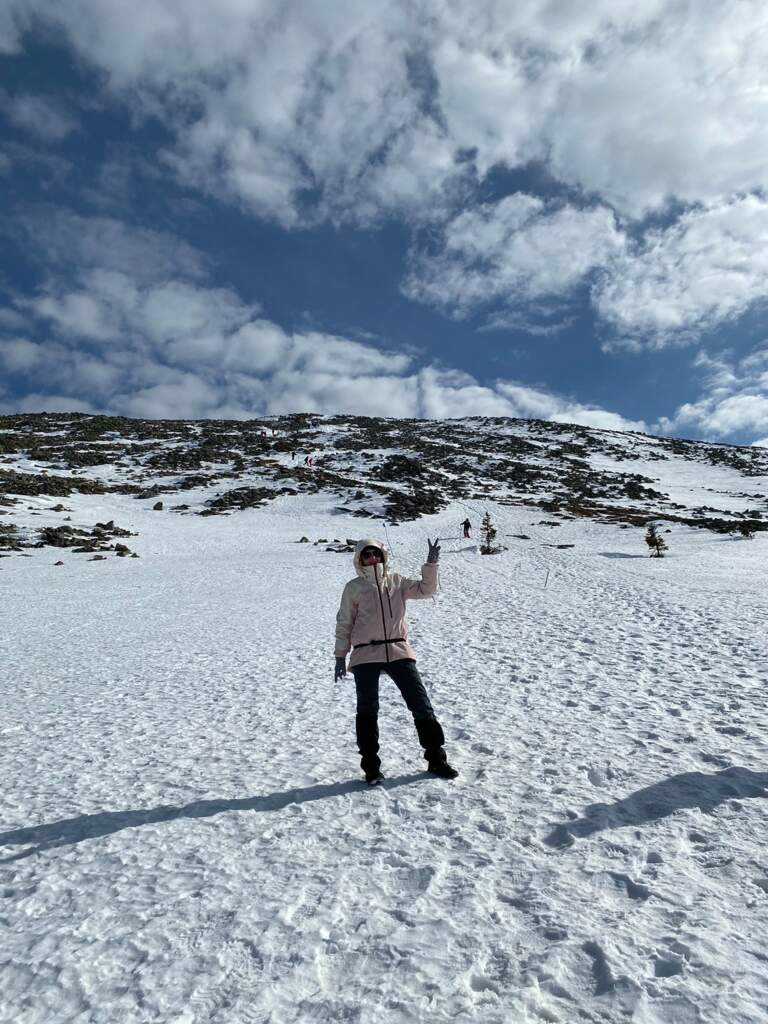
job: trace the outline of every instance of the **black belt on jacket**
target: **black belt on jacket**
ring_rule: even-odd
[[[391,639],[377,640],[361,644],[354,645],[354,650],[369,646],[374,646],[391,643],[405,642],[405,638],[389,638]]]

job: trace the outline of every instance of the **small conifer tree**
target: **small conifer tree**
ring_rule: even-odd
[[[668,546],[663,538],[659,534],[655,523],[648,522],[645,537],[645,541],[650,549],[650,557],[664,557],[664,552],[668,550]]]
[[[481,527],[482,541],[480,549],[482,554],[492,554],[496,550],[493,543],[497,535],[497,531],[492,522],[489,512],[486,511],[483,518]]]
[[[749,523],[741,523],[738,527],[738,531],[744,539],[753,539],[755,535],[755,531],[753,526]]]

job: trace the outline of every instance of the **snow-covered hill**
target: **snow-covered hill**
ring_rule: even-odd
[[[653,517],[729,532],[741,525],[753,530],[768,529],[768,449],[701,443],[538,421],[481,418],[450,421],[425,421],[298,415],[247,421],[148,421],[66,414],[0,417],[0,496],[67,496],[74,491],[130,494],[139,501],[160,500],[174,513],[212,515],[263,506],[281,496],[308,494],[336,497],[334,512],[401,523],[443,510],[452,502],[472,507],[492,501],[514,507],[527,506],[558,514],[638,525]]]
[[[0,423],[0,527],[9,527],[1,568],[0,718],[0,1020],[22,1024],[58,1022],[217,1024],[604,1021],[649,1024],[751,1024],[768,1020],[768,713],[766,452],[515,421],[407,422],[308,418],[243,424],[101,424],[89,417],[9,417]],[[388,782],[376,791],[361,787],[354,743],[354,683],[333,681],[333,622],[341,590],[352,568],[345,540],[382,534],[401,572],[418,575],[428,537],[443,537],[439,595],[410,605],[411,639],[461,778],[450,784],[425,775],[412,723],[393,686],[382,680],[382,755]],[[457,524],[490,512],[506,551],[484,557]],[[665,559],[648,559],[643,523],[656,519],[670,548]],[[744,522],[755,528],[752,540],[734,531]],[[278,493],[239,495],[242,487]]]

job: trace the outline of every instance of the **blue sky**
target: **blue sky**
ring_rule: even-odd
[[[298,411],[432,417],[479,415],[528,416],[750,444],[768,444],[768,349],[764,316],[768,279],[768,87],[768,33],[761,4],[750,0],[646,1],[598,0],[589,5],[543,0],[511,5],[500,0],[338,0],[293,2],[173,0],[72,0],[56,9],[41,0],[7,0],[0,13],[0,411],[75,410],[153,417],[238,417]]]

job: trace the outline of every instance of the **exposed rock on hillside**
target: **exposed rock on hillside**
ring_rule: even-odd
[[[280,496],[328,493],[330,508],[356,516],[402,522],[438,512],[454,500],[476,508],[488,502],[537,508],[566,518],[579,516],[632,525],[652,519],[687,523],[726,533],[746,524],[755,531],[768,529],[768,450],[662,438],[543,421],[496,418],[426,421],[304,414],[239,421],[159,421],[54,413],[0,417],[0,514],[12,518],[18,496],[43,499],[78,494],[126,494],[162,506],[159,516],[169,511],[213,515],[259,508]],[[676,485],[681,468],[687,481],[696,479],[696,463],[701,479],[716,466],[724,487],[697,490]],[[12,530],[4,531],[3,547],[19,543]],[[183,493],[183,503],[162,500]]]

